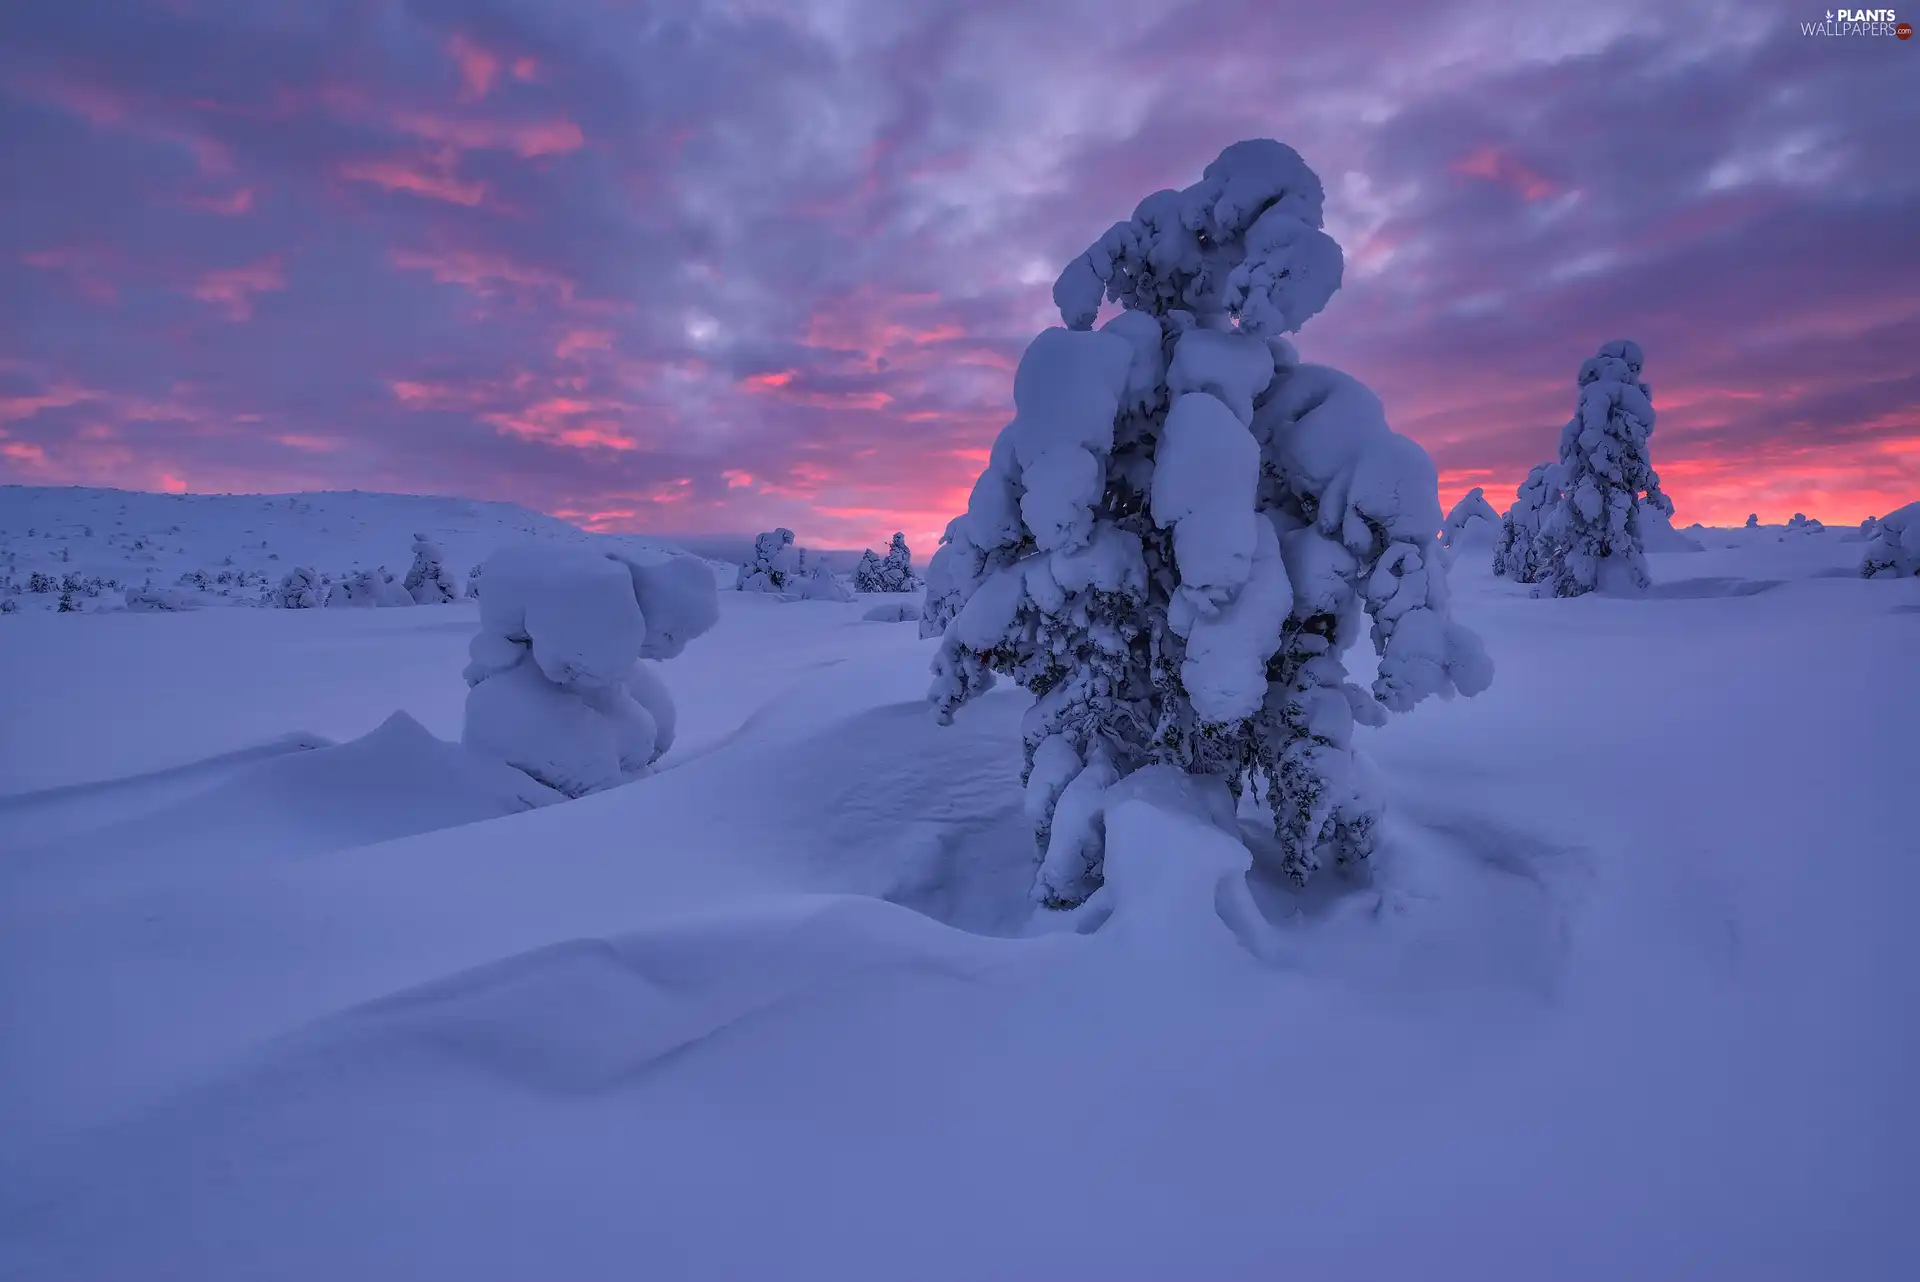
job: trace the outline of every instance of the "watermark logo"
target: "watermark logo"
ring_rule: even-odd
[[[1811,37],[1894,37],[1903,41],[1910,39],[1912,32],[1910,24],[1899,20],[1896,11],[1890,8],[1862,9],[1848,9],[1826,10],[1823,21],[1804,21],[1800,23],[1801,34]]]

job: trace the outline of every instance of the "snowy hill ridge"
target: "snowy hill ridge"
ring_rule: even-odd
[[[22,607],[51,607],[56,593],[31,594],[26,587],[35,573],[125,588],[178,586],[183,575],[227,576],[228,599],[252,604],[260,588],[302,565],[330,575],[384,566],[397,576],[406,570],[416,533],[436,540],[457,580],[501,545],[525,541],[603,547],[624,552],[663,553],[676,550],[671,543],[639,534],[593,534],[564,520],[509,503],[452,497],[344,491],[249,495],[169,494],[86,487],[36,487],[0,486],[0,591]],[[78,596],[83,609],[118,603],[118,594],[103,591],[99,597]],[[207,604],[219,604],[220,594],[209,591]]]

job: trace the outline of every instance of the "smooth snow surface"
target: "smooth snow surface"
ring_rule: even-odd
[[[1389,809],[1370,884],[1286,885],[1266,818],[1200,781],[1141,770],[1105,796],[1106,885],[1072,914],[1038,910],[1019,762],[1023,691],[983,695],[942,730],[922,698],[933,641],[863,621],[870,606],[721,592],[719,625],[654,672],[680,710],[675,745],[652,777],[565,803],[455,745],[477,606],[0,617],[0,1020],[0,1276],[14,1282],[108,1279],[457,1279],[1502,1278],[1882,1281],[1920,1276],[1910,1218],[1920,882],[1910,798],[1920,694],[1920,580],[1859,578],[1860,544],[1773,530],[1693,531],[1705,552],[1648,555],[1655,589],[1646,599],[1539,599],[1466,557],[1453,569],[1453,614],[1483,637],[1500,677],[1480,698],[1437,703],[1367,742]],[[410,511],[394,526],[458,544]]]

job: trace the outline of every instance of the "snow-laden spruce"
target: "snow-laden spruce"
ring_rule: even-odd
[[[1758,528],[1759,524],[1757,513],[1750,513],[1744,524],[1744,528],[1749,529],[1753,529]]]
[[[311,567],[298,567],[284,576],[268,598],[269,604],[275,607],[293,609],[322,607],[327,603],[328,589]]]
[[[444,565],[444,554],[439,545],[425,534],[415,533],[412,547],[414,559],[402,585],[414,603],[425,605],[447,603],[460,599],[459,586]]]
[[[791,590],[800,573],[803,551],[795,547],[793,530],[782,527],[756,536],[753,558],[741,567],[736,582],[737,590],[777,593]]]
[[[1494,573],[1521,583],[1538,582],[1541,566],[1538,559],[1541,526],[1546,513],[1558,500],[1557,464],[1546,463],[1534,466],[1517,491],[1515,501],[1503,518],[1493,566]]]
[[[1603,345],[1580,369],[1577,413],[1562,430],[1558,466],[1559,499],[1544,514],[1538,542],[1539,582],[1555,596],[1579,596],[1598,590],[1629,595],[1650,587],[1641,522],[1643,507],[1670,517],[1673,509],[1651,465],[1648,444],[1655,420],[1649,386],[1640,379],[1644,358],[1638,344],[1619,339]]]
[[[931,695],[944,719],[1004,673],[1037,696],[1024,723],[1026,802],[1043,855],[1035,896],[1054,907],[1080,903],[1102,883],[1106,789],[1149,763],[1221,778],[1269,803],[1289,874],[1302,882],[1324,864],[1364,861],[1376,844],[1382,801],[1351,734],[1436,694],[1478,693],[1492,677],[1480,640],[1449,616],[1435,469],[1421,447],[1390,430],[1377,397],[1338,370],[1301,363],[1283,335],[1319,313],[1341,281],[1341,250],[1322,230],[1322,185],[1292,149],[1265,139],[1229,146],[1191,188],[1154,194],[1065,269],[1053,293],[1068,328],[1047,329],[1030,343],[1014,377],[1015,414],[929,566],[922,634],[942,636]],[[1379,668],[1370,692],[1349,681],[1342,657],[1369,620]],[[1124,310],[1097,331],[1091,328],[1104,295]]]
[[[1441,534],[1442,544],[1452,550],[1473,547],[1493,547],[1501,540],[1502,518],[1487,500],[1481,487],[1474,487],[1463,496],[1448,513],[1443,523]]]
[[[463,741],[574,798],[644,776],[671,745],[675,721],[673,703],[648,661],[671,659],[718,620],[718,600],[711,572],[699,559],[685,555],[645,561],[579,548],[527,546],[499,549],[483,563],[487,591],[480,601],[480,631],[470,643]]]
[[[903,593],[916,591],[922,585],[912,568],[911,554],[902,532],[895,532],[884,559],[869,548],[864,552],[854,575],[854,590],[861,592],[880,592]]]
[[[1920,500],[1905,505],[1871,523],[1872,528],[1860,569],[1861,576],[1869,578],[1894,578],[1920,575]]]

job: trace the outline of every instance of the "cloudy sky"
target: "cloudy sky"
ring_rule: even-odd
[[[1151,190],[1188,184],[1226,142],[1267,135],[1294,145],[1326,182],[1329,226],[1347,252],[1346,288],[1297,338],[1306,357],[1345,367],[1380,391],[1394,423],[1435,455],[1446,501],[1480,483],[1503,508],[1527,466],[1551,453],[1581,359],[1615,336],[1642,342],[1660,416],[1654,455],[1684,523],[1808,513],[1850,522],[1920,496],[1920,40],[1805,37],[1814,4],[1286,3],[1282,0],[652,0],[28,0],[0,12],[0,481],[177,490],[389,489],[511,499],[601,528],[711,533],[790,525],[816,544],[863,544],[900,527],[925,541],[956,511],[1008,409],[1013,362],[1050,313],[1049,286],[1062,265]]]

